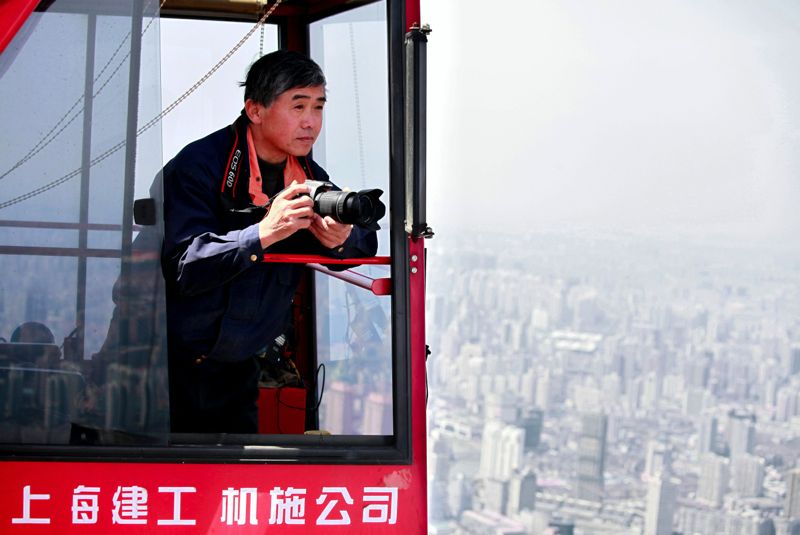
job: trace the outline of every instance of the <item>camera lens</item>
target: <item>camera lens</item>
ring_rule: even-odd
[[[330,189],[323,189],[318,185],[311,193],[315,203],[314,208],[315,212],[322,216],[329,216],[338,222],[358,225],[369,230],[375,230],[379,229],[377,221],[385,215],[385,207],[378,197],[383,193],[380,189],[365,190],[354,192],[335,191]]]
[[[315,210],[323,217],[327,215],[340,222],[347,223],[351,223],[348,210],[348,197],[354,194],[348,192],[334,191],[328,191],[322,193],[317,196]]]

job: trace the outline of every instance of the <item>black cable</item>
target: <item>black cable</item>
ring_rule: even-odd
[[[322,370],[322,384],[318,399],[316,404],[313,410],[316,411],[318,410],[321,404],[324,393],[325,386],[326,370],[324,363],[320,363],[317,369],[317,373],[316,375],[318,380],[320,369]]]
[[[323,398],[325,383],[326,369],[324,363],[320,363],[317,369],[315,382],[318,381],[320,370],[322,371],[322,384],[318,400],[313,408],[308,409],[315,412],[319,409]],[[277,389],[276,399],[279,406],[283,406],[288,408],[305,412],[307,408],[304,405],[303,407],[292,405],[281,400],[281,395],[282,391],[287,386],[282,386]],[[280,423],[281,413],[279,407],[276,413],[276,426],[279,434],[283,434],[282,428]],[[299,388],[297,387],[288,387],[291,388]]]

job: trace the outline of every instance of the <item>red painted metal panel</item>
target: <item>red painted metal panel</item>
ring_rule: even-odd
[[[425,328],[425,256],[424,239],[409,238],[410,275],[409,280],[409,310],[411,321],[410,331],[411,403],[411,416],[413,463],[412,468],[415,475],[418,493],[423,497],[420,512],[420,519],[424,519],[424,525],[427,530],[427,513],[426,484],[421,482],[425,477],[427,466],[427,455],[426,440],[427,436],[426,415],[427,394],[426,389],[426,366],[427,350]]]
[[[0,53],[2,53],[24,23],[38,3],[38,0],[2,0],[0,3]]]
[[[420,4],[419,0],[406,0],[406,30],[410,30],[411,27],[415,24],[422,25],[420,9]]]
[[[425,486],[425,477],[416,466],[353,465],[297,465],[153,464],[4,462],[0,491],[0,533],[65,533],[235,533],[249,534],[272,533],[345,533],[349,534],[400,533],[422,533],[426,531],[425,493],[418,490]]]

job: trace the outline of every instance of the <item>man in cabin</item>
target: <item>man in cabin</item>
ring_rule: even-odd
[[[244,83],[244,109],[234,124],[188,145],[163,168],[165,236],[161,263],[166,281],[171,417],[172,432],[257,433],[258,358],[289,324],[292,301],[303,267],[295,264],[262,263],[263,253],[300,253],[342,258],[372,256],[378,251],[376,234],[315,214],[305,179],[328,180],[327,173],[308,156],[321,129],[326,95],[324,74],[316,63],[300,53],[281,50],[262,57],[250,67]]]

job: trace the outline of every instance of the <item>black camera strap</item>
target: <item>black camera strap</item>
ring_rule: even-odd
[[[224,172],[223,172],[221,184],[221,192],[223,199],[226,199],[235,204],[237,197],[237,193],[247,193],[247,185],[244,180],[240,183],[245,186],[243,192],[240,186],[239,175],[240,177],[242,167],[249,168],[249,158],[247,138],[248,119],[243,112],[230,127],[232,140],[232,145]]]

